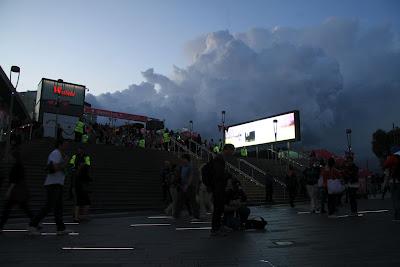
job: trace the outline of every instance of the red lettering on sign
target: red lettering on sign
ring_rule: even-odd
[[[63,87],[59,86],[54,85],[54,94],[56,94],[69,97],[74,97],[76,96],[76,92],[74,91],[66,90],[62,90],[62,88]]]

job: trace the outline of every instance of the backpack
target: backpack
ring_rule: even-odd
[[[250,219],[246,221],[245,226],[246,230],[247,229],[264,230],[267,223],[264,218],[260,216],[259,219],[260,220],[254,219]]]
[[[201,169],[201,173],[202,179],[203,184],[208,188],[206,189],[212,189],[213,187],[214,168],[213,167],[213,160],[210,160],[209,162],[204,165]]]

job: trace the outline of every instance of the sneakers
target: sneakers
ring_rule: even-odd
[[[73,233],[74,233],[74,231],[69,229],[65,229],[61,231],[57,231],[57,235],[67,235]]]
[[[27,230],[28,230],[28,234],[34,236],[41,235],[41,233],[39,227],[29,226]]]

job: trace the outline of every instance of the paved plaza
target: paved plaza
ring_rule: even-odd
[[[208,228],[210,227],[209,218],[201,222],[192,223],[184,219],[176,221],[154,212],[95,216],[92,221],[78,225],[67,225],[77,233],[67,236],[54,236],[54,225],[43,224],[44,236],[29,236],[24,232],[5,232],[0,237],[0,266],[151,266],[400,266],[400,223],[392,221],[390,200],[360,200],[361,217],[347,217],[348,212],[346,207],[341,210],[339,218],[331,219],[324,215],[307,213],[307,205],[303,204],[292,209],[285,205],[252,207],[252,216],[262,215],[269,223],[266,231],[249,231],[232,233],[225,237],[210,237]],[[5,228],[11,230],[24,230],[26,225],[25,221],[14,219]]]

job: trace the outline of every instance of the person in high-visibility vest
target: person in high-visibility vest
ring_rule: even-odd
[[[84,133],[85,125],[82,121],[82,117],[81,119],[80,117],[76,123],[74,131],[75,135],[75,142],[81,142],[82,140],[82,136]]]
[[[145,139],[144,137],[141,137],[139,141],[138,146],[141,148],[145,148],[146,145],[144,144],[146,144]]]
[[[241,152],[241,157],[247,157],[248,156],[248,152],[246,147],[242,147],[244,148],[241,148],[240,154]]]
[[[219,145],[215,145],[213,149],[214,154],[215,153],[219,153],[220,151],[220,146]]]
[[[84,143],[84,144],[88,143],[89,139],[89,135],[85,133],[85,134],[82,135],[82,143]]]
[[[163,134],[163,138],[164,150],[167,151],[169,150],[169,144],[171,140],[170,134],[169,133],[167,128],[166,130]]]
[[[71,191],[73,196],[75,207],[73,217],[74,222],[79,222],[82,215],[88,215],[88,211],[91,204],[89,193],[89,183],[92,181],[89,175],[89,169],[91,165],[91,161],[90,157],[84,151],[84,147],[79,147],[77,153],[72,156],[69,162],[72,172],[71,187]]]

